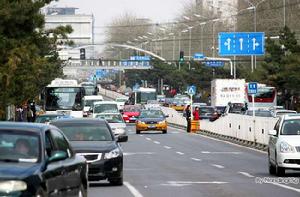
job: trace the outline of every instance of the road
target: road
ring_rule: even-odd
[[[158,134],[154,132],[149,132],[136,135],[134,125],[128,126],[129,132],[129,141],[122,145],[125,153],[124,160],[124,185],[116,187],[112,186],[105,182],[96,185],[92,185],[89,189],[89,196],[94,197],[113,197],[117,196],[128,197],[166,197],[170,196],[175,197],[199,197],[203,196],[214,197],[250,197],[257,196],[264,197],[271,196],[300,197],[300,172],[289,172],[285,180],[291,180],[291,183],[286,184],[272,183],[255,183],[261,181],[263,177],[277,178],[268,174],[266,153],[232,144],[196,134],[188,134],[183,130],[169,127],[168,134]]]

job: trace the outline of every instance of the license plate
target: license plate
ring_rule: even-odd
[[[148,128],[156,128],[156,126],[154,125],[149,125]]]

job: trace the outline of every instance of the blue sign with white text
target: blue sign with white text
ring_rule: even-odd
[[[203,59],[205,57],[204,54],[200,53],[195,53],[194,55],[194,59]]]
[[[265,51],[264,47],[265,43],[265,36],[264,32],[223,32],[219,33],[219,55],[222,56],[241,56],[260,55],[264,55]]]
[[[256,94],[257,92],[257,83],[255,82],[251,82],[249,83],[248,84],[248,94]]]
[[[211,67],[223,67],[225,63],[222,61],[208,60],[210,61],[205,61],[203,62],[206,66]]]
[[[131,55],[130,60],[139,61],[150,61],[150,56],[132,56]]]

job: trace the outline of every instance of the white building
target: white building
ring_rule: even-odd
[[[89,45],[94,44],[94,15],[76,14],[75,11],[77,8],[68,7],[64,8],[56,7],[48,7],[42,11],[45,15],[45,29],[50,29],[55,28],[59,26],[64,26],[69,25],[73,28],[73,32],[69,36],[70,40],[74,41],[76,49],[72,49],[68,48],[63,49],[59,52],[61,59],[75,58],[75,59],[79,58],[79,50],[80,46]],[[86,58],[90,58],[94,56],[94,51],[93,47],[87,47],[86,50]]]

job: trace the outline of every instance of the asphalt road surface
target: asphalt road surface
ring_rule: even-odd
[[[135,134],[135,129],[134,125],[128,126],[129,132],[129,142],[122,144],[125,155],[124,158],[124,186],[112,186],[104,181],[98,184],[92,184],[89,189],[89,196],[94,197],[170,197],[200,197],[204,196],[213,197],[274,197],[300,197],[300,172],[292,171],[287,172],[286,177],[280,178],[268,175],[267,160],[267,154],[265,153],[196,134],[188,134],[183,130],[169,127],[168,134],[162,134],[158,132],[146,132],[139,135]]]

